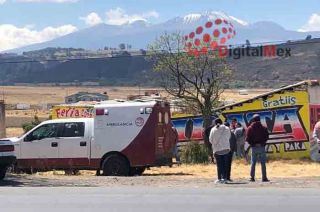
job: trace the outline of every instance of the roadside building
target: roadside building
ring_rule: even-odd
[[[78,93],[70,95],[65,97],[65,103],[69,104],[74,103],[76,103],[80,101],[96,101],[98,102],[108,100],[108,96],[105,92],[105,94],[97,93],[81,92],[78,92]]]
[[[31,106],[30,104],[23,103],[19,103],[16,105],[16,109],[19,110],[28,110],[32,107]]]
[[[313,141],[312,134],[315,125],[320,119],[320,81],[316,80],[308,80],[276,89],[256,96],[246,100],[226,105],[215,109],[212,118],[213,121],[217,116],[224,121],[230,122],[235,118],[245,129],[250,125],[250,121],[254,114],[260,114],[261,122],[268,129],[270,136],[266,146],[266,151],[269,156],[275,158],[287,158],[291,159],[310,158],[316,161],[320,161],[320,145]],[[202,141],[203,121],[201,115],[194,116],[181,114],[183,115],[176,114],[172,119],[174,125],[178,132],[179,138],[179,142],[198,141]]]
[[[320,81],[316,80],[308,80],[282,87],[262,94],[249,99],[231,104],[215,109],[216,114],[222,119],[229,122],[235,119],[245,128],[249,127],[251,120],[255,114],[259,114],[263,125],[267,127],[270,135],[265,148],[268,155],[277,158],[288,158],[292,159],[303,158],[310,158],[314,160],[320,161],[319,145],[315,144],[312,140],[312,134],[314,126],[320,119]]]

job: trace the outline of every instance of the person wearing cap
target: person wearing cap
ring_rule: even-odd
[[[218,118],[218,119],[215,120],[215,126],[211,129],[209,137],[209,140],[212,145],[212,151],[216,159],[217,167],[217,173],[218,179],[214,182],[217,183],[225,183],[227,182],[227,178],[228,154],[230,151],[230,145],[229,141],[231,134],[229,127],[226,126],[222,124],[222,120]]]
[[[246,135],[246,140],[249,144],[251,148],[251,166],[250,177],[251,175],[250,181],[254,182],[255,180],[255,168],[257,160],[257,158],[259,158],[261,163],[262,175],[262,181],[264,182],[268,182],[266,167],[266,153],[265,149],[266,143],[269,138],[269,133],[266,127],[261,124],[260,117],[257,113],[253,117],[253,123],[248,127]]]

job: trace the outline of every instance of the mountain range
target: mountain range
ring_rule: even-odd
[[[209,12],[189,14],[182,17],[176,17],[165,22],[156,24],[150,24],[145,21],[141,20],[122,25],[116,25],[100,24],[87,28],[72,33],[46,42],[34,44],[27,46],[7,51],[5,52],[18,53],[42,49],[47,47],[78,48],[82,48],[90,50],[95,50],[106,46],[111,47],[117,47],[121,43],[129,44],[135,49],[146,49],[148,45],[153,42],[156,38],[165,32],[169,33],[178,31],[186,34],[193,31],[199,26],[204,25],[206,22],[215,20],[222,17],[223,19],[227,20],[233,24],[237,34],[234,39],[230,40],[229,44],[233,45],[238,44],[244,44],[248,39],[251,43],[274,42],[305,39],[307,35],[311,35],[313,37],[320,37],[320,32],[303,32],[288,30],[276,23],[269,21],[263,21],[252,23],[247,23],[232,16],[228,16],[221,12],[210,11],[212,12]]]
[[[228,58],[227,62],[231,65],[234,71],[234,81],[228,87],[278,87],[282,85],[307,79],[317,79],[320,75],[320,32],[301,32],[288,30],[275,23],[266,21],[253,23],[247,23],[231,16],[227,16],[218,12],[208,12],[200,14],[190,14],[183,17],[177,17],[160,24],[150,24],[144,21],[138,21],[120,26],[101,24],[66,35],[47,42],[35,44],[12,50],[9,52],[16,53],[26,52],[22,55],[8,54],[0,54],[0,85],[13,85],[17,83],[50,83],[97,82],[101,85],[109,85],[126,86],[130,85],[155,86],[161,86],[160,76],[152,70],[153,63],[143,56],[131,55],[113,57],[95,58],[89,57],[77,60],[46,60],[48,53],[58,51],[55,47],[70,48],[75,51],[79,48],[91,50],[107,47],[118,47],[120,43],[130,44],[133,49],[144,49],[158,37],[165,32],[171,32],[182,31],[185,35],[195,31],[198,26],[202,26],[209,21],[214,22],[218,18],[222,18],[232,24],[237,33],[235,37],[229,40],[230,44],[242,44],[249,40],[251,45],[263,42],[275,42],[278,47],[291,49],[291,57],[242,57],[238,59]]]
[[[29,84],[42,83],[56,84],[65,83],[97,82],[101,85],[120,86],[150,86],[154,87],[161,86],[161,78],[157,72],[152,69],[153,65],[151,61],[142,56],[134,56],[129,54],[125,56],[98,58],[89,58],[77,60],[47,60],[49,61],[34,60],[29,57],[17,55],[0,55],[0,85],[14,85],[17,83],[31,83]],[[238,59],[227,58],[227,61],[234,71],[234,78],[231,83],[225,86],[230,88],[251,87],[257,88],[261,87],[265,88],[270,87],[275,88],[295,82],[308,79],[318,79],[320,75],[320,38],[300,41],[288,42],[282,44],[278,44],[276,48],[290,49],[291,56],[285,57],[254,57],[244,56]],[[45,53],[50,50],[40,50]]]

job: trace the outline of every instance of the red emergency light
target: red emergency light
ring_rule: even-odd
[[[96,109],[96,116],[103,115],[108,115],[108,110],[106,109]]]

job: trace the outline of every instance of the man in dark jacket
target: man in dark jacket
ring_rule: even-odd
[[[255,170],[256,162],[258,157],[260,158],[262,173],[262,180],[263,182],[267,182],[269,181],[267,177],[266,168],[266,156],[265,147],[266,143],[269,138],[269,133],[266,127],[263,126],[260,121],[260,116],[256,113],[253,117],[253,123],[248,127],[246,135],[246,141],[250,144],[251,148],[251,171],[250,173],[251,177],[250,181],[254,182],[255,180]]]

